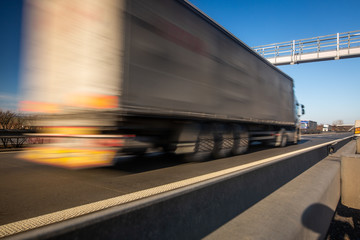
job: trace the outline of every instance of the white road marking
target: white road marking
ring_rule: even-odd
[[[194,184],[244,170],[254,167],[256,167],[275,161],[292,156],[294,156],[318,148],[344,140],[354,136],[350,136],[342,139],[335,140],[292,152],[283,154],[242,165],[195,177],[160,186],[155,187],[124,195],[96,202],[75,207],[27,219],[0,226],[0,238],[37,228],[66,220],[112,207],[144,198],[184,187]]]

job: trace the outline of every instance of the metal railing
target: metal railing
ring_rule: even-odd
[[[0,130],[0,151],[4,151],[4,150],[16,148],[20,148],[31,145],[38,144],[43,144],[49,142],[49,140],[45,138],[41,137],[27,135],[30,133],[34,133],[34,131],[10,130]]]
[[[310,38],[290,41],[259,46],[253,47],[256,52],[267,59],[272,58],[287,56],[291,56],[300,55],[311,53],[317,53],[327,51],[337,51],[337,57],[339,57],[340,50],[347,49],[350,51],[350,49],[356,47],[360,47],[360,31],[358,30],[356,31],[346,32]]]

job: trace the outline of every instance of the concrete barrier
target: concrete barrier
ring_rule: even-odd
[[[267,239],[272,238],[269,234],[274,230],[274,224],[281,228],[275,231],[287,231],[286,236],[293,237],[302,236],[306,237],[309,231],[296,230],[307,224],[311,227],[318,228],[322,231],[325,223],[320,226],[312,226],[313,212],[319,212],[327,221],[329,213],[333,213],[334,208],[333,204],[338,201],[339,193],[339,169],[338,162],[329,160],[325,166],[322,162],[316,169],[321,170],[321,174],[310,168],[326,157],[330,147],[326,145],[292,157],[282,159],[269,164],[209,180],[176,190],[164,193],[98,212],[16,235],[13,239],[172,239],[197,239],[206,237],[211,238],[216,234],[215,230],[221,229],[233,220],[268,201],[273,204],[266,210],[277,209],[267,213],[269,218],[267,231],[255,221],[246,221],[246,226],[239,226],[239,228],[253,227],[258,232],[263,232]],[[298,218],[300,211],[304,213],[304,223]],[[286,195],[281,195],[282,189],[291,189]],[[267,215],[260,209],[255,210],[262,216]],[[315,205],[311,209],[311,204],[322,203],[325,207]],[[351,139],[346,139],[339,144],[344,144]],[[277,194],[274,200],[269,198]],[[337,150],[337,146],[333,144],[334,149]],[[273,236],[281,236],[280,233]],[[306,176],[302,177],[303,172]]]
[[[209,235],[205,239],[272,239],[325,239],[328,228],[332,219],[340,197],[340,166],[341,158],[337,156],[329,156],[315,165],[311,168],[276,191]]]
[[[341,170],[341,191],[342,201],[341,199],[342,204],[348,207],[356,209],[360,209],[360,154],[354,154],[350,155],[342,157]],[[359,138],[357,141],[357,148],[359,144]]]

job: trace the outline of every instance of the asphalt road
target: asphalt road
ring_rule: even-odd
[[[157,186],[240,165],[281,154],[286,153],[349,136],[350,133],[330,133],[317,135],[304,135],[298,145],[291,145],[284,148],[270,148],[259,145],[252,146],[247,154],[200,163],[185,163],[175,156],[169,155],[154,156],[138,159],[125,159],[119,162],[116,166],[112,167],[77,170],[70,170],[30,163],[17,158],[17,152],[0,153],[0,226],[5,224],[38,216],[97,201],[119,196]]]

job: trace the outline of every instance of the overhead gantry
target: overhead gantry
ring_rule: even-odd
[[[345,58],[360,57],[360,30],[354,31],[310,38],[271,44],[253,47],[254,50],[259,54],[275,65],[282,65],[329,60],[336,60]]]

